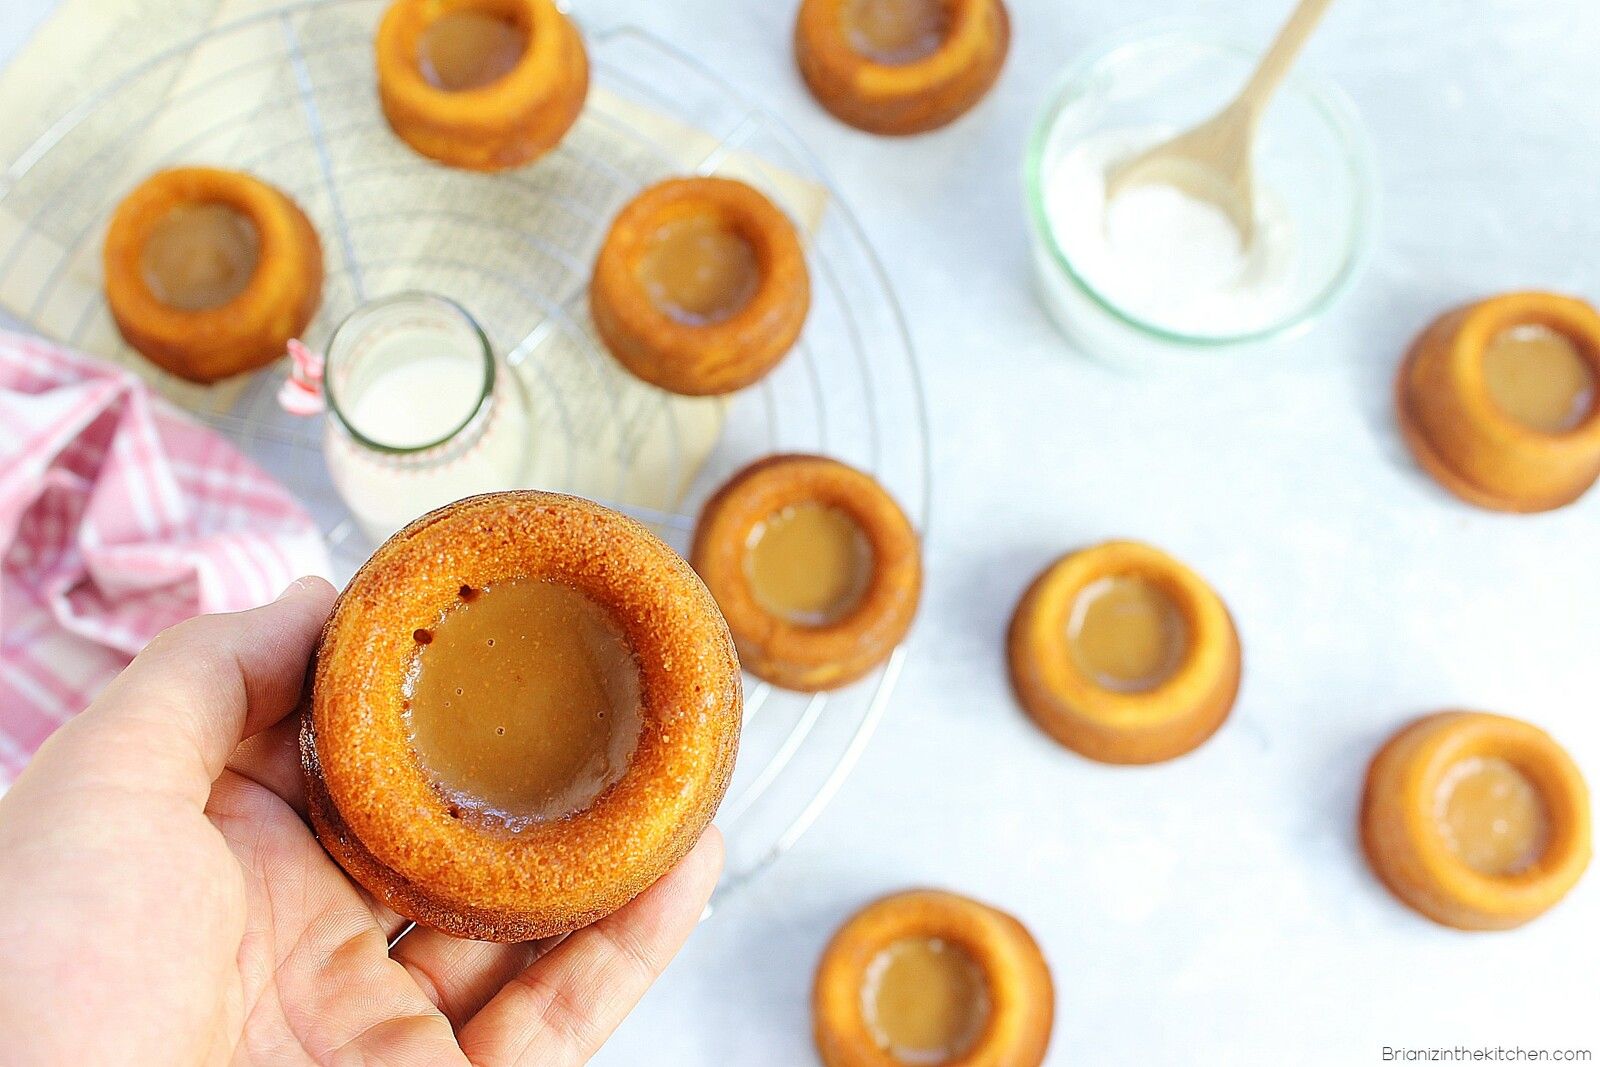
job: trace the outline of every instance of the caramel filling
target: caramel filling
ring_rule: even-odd
[[[984,973],[968,953],[959,946],[937,938],[907,938],[893,942],[874,957],[866,969],[862,990],[862,1007],[865,1023],[879,1047],[900,1062],[908,1064],[944,1064],[960,1057],[972,1048],[987,1022],[990,1006]]]
[[[608,613],[575,588],[548,580],[516,580],[478,590],[463,587],[462,598],[433,629],[416,631],[417,653],[405,686],[411,746],[457,815],[464,809],[514,829],[581,810],[622,777],[638,740],[641,719],[639,666],[624,636]]]
[[[1439,831],[1449,849],[1473,870],[1493,877],[1519,874],[1534,865],[1546,850],[1550,835],[1548,814],[1542,797],[1534,783],[1511,763],[1499,757],[1472,757],[1454,765],[1445,775],[1438,790],[1436,816]]]
[[[814,626],[828,625],[845,617],[859,604],[871,580],[873,551],[863,531],[849,513],[812,501],[789,506],[764,520],[751,530],[744,568],[756,601],[768,612],[796,624]]]
[[[204,311],[220,307],[237,297],[247,288],[260,260],[259,235],[253,222],[242,213],[222,203],[192,203],[175,205],[155,223],[141,251],[141,273],[148,290],[161,304],[183,311]]]
[[[652,235],[638,266],[638,276],[654,306],[675,320],[690,325],[705,325],[725,321],[740,311],[758,291],[760,277],[755,249],[745,237],[711,214],[697,214],[666,221]]]
[[[1140,577],[1128,575],[1103,578],[1088,585],[1076,597],[1068,623],[1068,643],[1073,660],[1081,672],[1100,687],[1121,692],[1144,692],[1155,688],[1171,677],[1181,665],[1189,644],[1188,624],[1177,605],[1161,586]]]
[[[1490,340],[1483,353],[1483,371],[1486,388],[1495,404],[1512,419],[1540,432],[1559,433],[1572,430],[1588,416],[1595,399],[1595,372],[1576,343],[1567,336],[1544,325],[1526,324],[1503,329]]]
[[[424,79],[435,88],[452,92],[482,88],[503,78],[515,68],[527,50],[529,38],[521,28],[506,20],[475,11],[461,10],[445,14],[428,25],[418,39],[418,68]]]
[[[852,49],[874,62],[891,65],[901,65],[924,59],[938,50],[948,30],[949,15],[944,0],[850,0],[843,9],[847,37]]]

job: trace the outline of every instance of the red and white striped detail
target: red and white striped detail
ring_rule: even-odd
[[[325,359],[322,355],[296,339],[288,341],[287,349],[291,364],[290,374],[281,387],[278,396],[280,405],[291,414],[305,416],[318,414],[325,409],[324,380]]]
[[[270,601],[296,576],[328,572],[327,554],[312,520],[287,491],[217,434],[174,410],[128,372],[36,339],[0,331],[0,783],[15,776],[47,735],[82,708],[159,631],[194,614],[242,609]]]

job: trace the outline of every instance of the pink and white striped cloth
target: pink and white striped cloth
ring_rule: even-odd
[[[160,630],[195,614],[241,609],[269,602],[296,576],[328,572],[327,554],[314,523],[284,488],[214,432],[193,422],[153,395],[133,374],[37,339],[0,331],[0,785],[14,777],[47,735],[82,707]]]

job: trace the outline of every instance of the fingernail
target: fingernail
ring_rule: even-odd
[[[275,600],[274,602],[281,601],[298,592],[304,588],[305,579],[301,578],[297,578],[286,587]]]

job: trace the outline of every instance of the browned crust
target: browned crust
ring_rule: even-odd
[[[495,172],[532,162],[556,146],[581,114],[589,86],[589,64],[583,40],[575,26],[550,0],[394,0],[380,24],[374,44],[381,106],[392,129],[416,151],[450,167]],[[442,15],[461,10],[485,13],[511,21],[528,33],[529,48],[516,67],[503,78],[479,89],[452,92],[436,88],[423,78],[417,64],[418,42],[424,30]]]
[[[247,174],[213,168],[183,167],[154,173],[124,198],[113,214],[103,248],[104,286],[110,311],[124,339],[154,364],[189,381],[208,383],[259,368],[283,355],[288,341],[303,332],[320,305],[323,276],[322,250],[315,230],[298,206],[281,191]],[[248,217],[259,237],[259,264],[245,289],[226,304],[208,310],[186,311],[160,303],[145,284],[140,258],[155,226],[176,205],[221,203]]]
[[[807,691],[833,689],[857,680],[884,661],[909,631],[919,602],[922,576],[920,545],[914,527],[894,499],[871,476],[828,457],[792,454],[766,457],[740,471],[706,502],[697,523],[690,558],[723,611],[746,668],[753,674],[783,688]],[[873,577],[859,605],[846,617],[825,626],[801,626],[770,614],[756,600],[743,567],[749,538],[755,526],[783,508],[810,500],[847,512],[861,528],[873,552]]]
[[[431,897],[422,886],[412,883],[377,860],[350,831],[331,802],[319,773],[309,773],[316,765],[314,730],[302,729],[301,742],[303,766],[307,768],[307,804],[309,818],[321,844],[339,865],[386,907],[407,918],[456,937],[484,941],[511,943],[537,939],[565,932],[565,922],[558,927],[530,921],[503,912],[444,904]],[[573,929],[580,928],[616,910],[597,907],[586,913],[574,913],[566,918]]]
[[[591,311],[598,333],[613,356],[637,378],[681,395],[721,395],[743,388],[762,378],[780,362],[797,341],[810,308],[810,283],[802,247],[793,223],[766,196],[743,182],[720,178],[677,178],[647,188],[626,205],[613,222],[596,260],[590,291]],[[760,280],[757,291],[743,308],[723,321],[705,324],[681,323],[657,307],[639,282],[637,268],[654,234],[670,219],[701,213],[715,214],[752,244]]]
[[[1146,764],[1173,759],[1197,748],[1216,732],[1231,713],[1242,677],[1242,651],[1231,615],[1215,592],[1195,572],[1159,550],[1134,542],[1109,542],[1062,556],[1035,579],[1018,604],[1006,637],[1009,672],[1016,698],[1029,716],[1057,742],[1091,759],[1112,764]],[[1119,574],[1137,574],[1164,587],[1188,622],[1190,646],[1184,662],[1170,679],[1146,693],[1120,693],[1102,689],[1080,674],[1066,648],[1067,615],[1078,592],[1095,580]]]
[[[1559,435],[1544,434],[1518,425],[1492,408],[1477,371],[1483,344],[1500,329],[1522,323],[1547,324],[1576,338],[1600,377],[1600,318],[1583,302],[1552,293],[1507,293],[1447,312],[1432,322],[1411,344],[1395,378],[1395,409],[1401,436],[1417,463],[1434,481],[1463,501],[1482,508],[1511,513],[1537,513],[1564,507],[1581,497],[1600,474],[1600,409],[1574,431]]]
[[[851,126],[880,135],[906,135],[926,132],[948,124],[975,106],[991,89],[1001,73],[1010,45],[1010,18],[1002,0],[949,0],[952,27],[940,49],[924,59],[902,65],[884,65],[861,55],[851,47],[845,34],[842,11],[845,0],[803,0],[795,25],[794,44],[797,66],[813,96],[833,115]]]
[[[1567,501],[1541,506],[1531,506],[1513,499],[1488,493],[1455,473],[1431,447],[1419,426],[1409,400],[1408,381],[1413,371],[1416,352],[1414,348],[1408,352],[1395,381],[1395,397],[1397,424],[1407,448],[1421,469],[1440,486],[1462,501],[1484,509],[1513,513],[1535,513],[1564,505]]]
[[[1533,920],[1560,901],[1579,880],[1591,857],[1591,818],[1586,785],[1577,767],[1563,749],[1541,729],[1519,720],[1480,712],[1449,711],[1427,715],[1408,724],[1387,741],[1371,761],[1365,782],[1360,819],[1361,844],[1374,873],[1399,900],[1434,922],[1464,930],[1509,929]],[[1507,759],[1536,784],[1551,820],[1551,840],[1544,856],[1528,871],[1509,877],[1486,876],[1465,866],[1445,848],[1436,828],[1435,802],[1443,774],[1460,759],[1492,755]]]
[[[901,1067],[900,1061],[878,1048],[861,1013],[863,977],[874,956],[894,942],[903,938],[936,937],[962,947],[984,973],[990,999],[990,1015],[975,1045],[959,1061],[960,1067],[1036,1067],[1043,1062],[1054,1024],[1054,990],[1049,967],[1034,938],[1017,919],[990,906],[949,892],[917,889],[885,897],[858,911],[833,937],[819,962],[813,989],[814,1040],[825,1067]]]
[[[498,942],[567,933],[615,910],[654,882],[688,852],[712,818],[730,780],[740,730],[742,699],[734,646],[710,596],[685,562],[638,523],[589,501],[551,493],[521,491],[468,498],[420,518],[384,544],[343,591],[326,625],[315,663],[311,701],[302,721],[302,749],[314,826],[330,853],[359,883],[402,915],[459,936]],[[401,683],[416,629],[432,626],[464,585],[478,587],[515,577],[556,579],[574,586],[611,612],[640,660],[643,708],[640,740],[625,776],[581,812],[511,833],[460,814],[433,788],[406,740]]]

